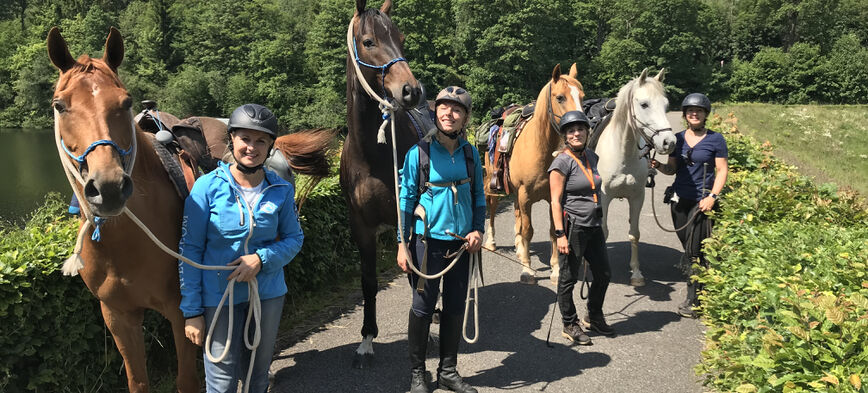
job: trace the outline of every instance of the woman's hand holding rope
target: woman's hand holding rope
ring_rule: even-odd
[[[229,276],[227,280],[237,279],[240,282],[248,282],[256,277],[262,266],[261,260],[257,253],[242,256],[228,264],[228,266],[238,266]]]

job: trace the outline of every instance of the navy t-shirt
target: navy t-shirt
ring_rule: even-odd
[[[583,165],[590,165],[594,181],[594,188],[592,188],[587,176],[572,157],[567,152],[561,152],[554,160],[549,168],[548,173],[556,169],[566,177],[565,192],[563,196],[563,208],[570,216],[573,222],[580,226],[591,227],[601,226],[601,220],[597,215],[595,210],[597,204],[594,200],[594,195],[599,193],[601,185],[601,178],[597,170],[598,157],[591,149],[585,149],[584,158],[580,155],[576,157],[583,161]]]
[[[686,130],[676,134],[676,144],[675,149],[669,156],[677,158],[677,169],[673,186],[676,194],[682,199],[698,201],[710,193],[715,179],[715,158],[728,158],[728,151],[725,139],[721,134],[708,130],[707,135],[691,148],[686,142],[684,136]]]

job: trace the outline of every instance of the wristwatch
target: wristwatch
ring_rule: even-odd
[[[565,232],[562,230],[557,230],[557,228],[554,232],[555,237],[558,238],[566,236]]]
[[[715,201],[716,200],[720,197],[719,196],[718,194],[710,193],[708,196],[712,197]]]

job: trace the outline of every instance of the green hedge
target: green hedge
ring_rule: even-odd
[[[707,325],[706,344],[697,372],[704,377],[705,384],[717,390],[743,392],[866,391],[862,381],[868,372],[868,274],[866,268],[868,253],[868,211],[861,196],[851,192],[840,191],[833,185],[818,186],[773,158],[769,145],[761,146],[738,132],[735,119],[731,118],[723,125],[718,117],[715,126],[724,129],[734,163],[721,211],[715,214],[716,223],[714,236],[703,246],[712,266],[698,275],[706,290],[701,296],[704,321]]]
[[[36,210],[23,228],[7,224],[0,228],[0,392],[38,391],[43,392],[122,391],[127,387],[121,358],[103,322],[98,303],[79,277],[63,277],[58,269],[72,250],[78,222],[65,213],[66,204],[55,194],[48,197],[44,205]],[[358,270],[357,251],[350,237],[345,203],[338,184],[337,176],[324,179],[309,197],[302,210],[301,222],[305,235],[305,243],[300,253],[286,268],[289,297],[300,296],[309,291],[328,287],[330,282]],[[175,363],[171,331],[168,323],[155,312],[147,312],[144,327],[151,380],[174,373]]]

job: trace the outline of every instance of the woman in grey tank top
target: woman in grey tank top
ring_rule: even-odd
[[[599,192],[601,179],[597,171],[597,155],[591,150],[586,148],[590,124],[585,114],[579,111],[572,111],[564,114],[559,125],[559,132],[563,137],[566,148],[555,159],[549,169],[552,214],[559,255],[558,303],[564,325],[563,336],[575,343],[583,345],[591,344],[591,340],[582,327],[607,336],[614,334],[614,330],[605,322],[602,307],[611,275],[602,227],[602,215]],[[579,271],[583,257],[594,275],[587,298],[587,314],[579,321],[572,294],[579,277]]]

